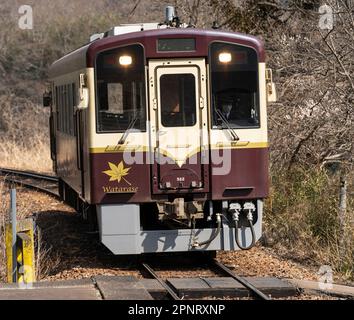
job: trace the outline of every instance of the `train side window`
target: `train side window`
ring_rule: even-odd
[[[75,129],[76,113],[75,115],[76,99],[76,88],[75,83],[73,83],[69,85],[70,89],[70,103],[71,109],[70,114],[71,132],[69,133],[73,136],[77,135],[76,134]]]
[[[256,51],[251,48],[234,44],[219,42],[213,42],[210,47],[211,88],[212,106],[212,118],[213,128],[217,128],[222,129],[228,126],[235,128],[259,128],[260,124],[259,113],[259,89],[258,66],[258,60]]]
[[[65,113],[65,91],[64,86],[60,86],[61,98],[61,106],[60,110],[61,114],[61,131],[64,132],[65,132],[65,117],[64,119]]]
[[[73,113],[72,96],[71,86],[69,83],[67,86],[68,95],[67,96],[68,113],[67,115],[68,129],[67,133],[71,135],[72,135],[72,121]]]
[[[63,94],[63,86],[60,86],[59,89],[60,101],[59,106],[59,110],[60,122],[59,129],[62,133],[64,130],[63,119],[64,111]]]
[[[59,116],[59,89],[57,85],[55,88],[55,98],[56,114],[56,121],[57,131],[59,128],[59,123],[60,125]]]
[[[66,133],[68,132],[68,123],[67,119],[68,115],[68,106],[67,102],[68,100],[67,96],[68,96],[67,86],[65,84],[63,87],[63,111],[64,109],[63,116],[63,132]]]
[[[74,112],[73,95],[74,93],[72,89],[72,85],[70,84],[67,85],[68,91],[68,106],[69,110],[68,115],[68,120],[69,128],[68,132],[70,135],[74,135]]]
[[[60,121],[61,114],[60,105],[60,86],[58,86],[57,89],[57,95],[58,93],[57,100],[57,129],[60,131],[61,122]]]
[[[96,98],[97,132],[124,132],[129,128],[141,131],[146,131],[145,72],[145,62],[143,49],[141,45],[132,45],[102,52],[98,56],[96,62]]]
[[[73,92],[72,99],[72,103],[75,110],[76,102],[76,88],[75,83],[72,83],[72,94]]]
[[[76,88],[74,83],[71,84],[63,85],[55,87],[55,94],[56,116],[57,130],[73,136],[75,135],[75,117],[76,95]]]
[[[65,85],[66,96],[65,97],[65,107],[66,105],[65,119],[66,129],[65,131],[68,135],[70,132],[70,104],[69,106],[70,97],[69,86],[67,85]]]

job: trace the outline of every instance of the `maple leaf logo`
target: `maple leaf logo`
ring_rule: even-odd
[[[111,170],[103,171],[103,173],[104,173],[110,177],[110,180],[108,180],[112,182],[114,181],[118,181],[118,183],[123,179],[127,184],[131,185],[131,184],[128,180],[123,177],[126,176],[130,173],[128,173],[131,168],[124,168],[124,165],[122,160],[118,165],[116,165],[110,162],[108,162],[108,164]]]

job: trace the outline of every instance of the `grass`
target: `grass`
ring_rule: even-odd
[[[328,264],[347,279],[354,280],[354,236],[352,219],[354,206],[353,200],[348,196],[353,187],[349,182],[348,191],[347,216],[345,217],[344,234],[339,222],[339,176],[329,174],[323,169],[295,167],[291,172],[273,172],[271,192],[266,204],[264,234],[264,240],[266,245],[274,247],[278,252],[289,258],[310,262],[315,265]],[[340,240],[344,238],[344,246],[340,245]],[[352,177],[348,175],[348,181],[352,181]]]
[[[9,167],[19,169],[25,169],[46,172],[50,172],[52,167],[50,156],[49,145],[48,118],[49,110],[27,100],[10,95],[7,96],[3,95],[0,98],[0,167]]]

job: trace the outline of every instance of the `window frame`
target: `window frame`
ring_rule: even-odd
[[[238,126],[234,126],[230,122],[232,130],[242,130],[257,129],[261,129],[262,125],[261,112],[260,86],[259,61],[259,55],[258,51],[254,48],[250,46],[234,42],[226,41],[214,40],[209,43],[208,52],[208,56],[209,64],[208,68],[209,78],[209,84],[208,86],[209,90],[210,112],[210,130],[228,130],[228,128],[223,128],[222,126],[214,127],[214,103],[212,95],[213,91],[213,87],[212,82],[213,82],[212,75],[212,44],[226,44],[250,49],[254,51],[256,55],[257,63],[256,76],[257,74],[257,88],[258,110],[258,120],[259,120],[257,125],[243,126],[244,127]]]
[[[124,44],[107,48],[101,51],[97,52],[95,56],[94,72],[95,104],[95,130],[96,134],[108,134],[121,133],[125,133],[127,129],[115,130],[99,130],[99,125],[98,104],[99,100],[98,93],[98,74],[97,69],[98,71],[97,64],[98,56],[112,50],[130,47],[135,46],[139,46],[142,50],[142,63],[144,67],[143,70],[143,87],[145,94],[144,93],[145,116],[145,122],[149,120],[148,104],[148,90],[147,86],[146,59],[145,49],[144,45],[138,42],[137,43],[133,42],[135,43]],[[146,123],[144,129],[140,129],[134,132],[142,133],[146,133],[148,129],[148,125]],[[124,89],[124,84],[123,87]]]

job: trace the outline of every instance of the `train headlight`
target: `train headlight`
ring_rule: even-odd
[[[231,62],[232,58],[232,57],[231,53],[227,52],[223,52],[219,54],[219,61],[222,63],[227,63]]]
[[[132,57],[127,55],[122,55],[124,56],[120,56],[119,59],[119,64],[123,66],[128,66],[132,64]]]

